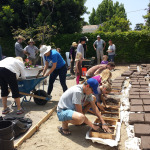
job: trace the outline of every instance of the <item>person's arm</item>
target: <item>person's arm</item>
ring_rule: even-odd
[[[106,104],[105,99],[103,95],[101,95],[101,99],[103,103],[103,104],[106,108]]]
[[[21,48],[20,44],[17,43],[15,46],[16,50],[22,52],[20,51],[24,51],[22,47]]]
[[[34,47],[36,55],[39,51],[39,50],[35,45]]]
[[[21,74],[21,78],[24,79],[26,79],[24,68],[25,67],[23,62],[19,62],[18,66]]]
[[[106,46],[106,42],[104,40],[104,46],[103,50],[104,50]]]
[[[85,115],[85,118],[84,123],[88,125],[95,130],[98,130],[99,128],[99,126],[96,126],[89,120],[88,119]],[[78,112],[83,114],[84,115],[82,111],[82,106],[79,104],[75,104],[75,110]]]
[[[75,110],[78,112],[83,114],[82,109],[82,105],[78,104],[75,104]]]
[[[45,64],[43,72],[43,76],[44,76],[46,71],[47,71],[49,63],[48,61],[45,61]]]
[[[101,121],[103,130],[107,132],[111,132],[111,130],[110,130],[105,122],[102,117],[100,112],[95,104],[95,102],[94,101],[90,101],[92,108],[92,109],[95,114],[100,120]]]
[[[58,62],[54,63],[53,63],[52,67],[49,72],[44,75],[44,76],[48,76],[56,69],[57,63]]]
[[[115,54],[116,49],[115,45],[113,45],[113,51]]]
[[[70,51],[70,55],[71,61],[73,61],[72,57],[73,49],[71,47]]]
[[[79,61],[76,61],[76,70],[78,74],[79,72]]]
[[[102,67],[98,68],[94,73],[94,77],[95,76],[100,73],[103,68]]]
[[[94,50],[96,50],[95,44],[96,42],[96,40],[93,44]]]

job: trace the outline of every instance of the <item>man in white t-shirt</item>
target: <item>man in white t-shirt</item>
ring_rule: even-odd
[[[103,52],[105,48],[106,44],[104,40],[102,39],[101,39],[100,35],[97,35],[97,39],[94,43],[93,46],[96,51],[97,57],[97,64],[100,64],[100,60],[101,58],[101,62],[103,58]],[[95,48],[95,46],[96,46],[96,47]]]
[[[114,60],[116,48],[112,41],[113,40],[109,40],[109,46],[107,51],[108,53],[108,59],[110,62],[114,62]]]
[[[85,36],[84,38],[83,36],[80,40],[80,44],[79,42],[77,49],[77,53],[80,52],[81,53],[83,58],[84,58],[84,49],[83,44],[85,44],[86,40]]]
[[[82,85],[76,85],[68,89],[68,90],[64,92],[59,101],[57,108],[57,115],[59,119],[59,121],[62,121],[62,127],[58,127],[58,130],[61,134],[66,135],[70,135],[71,133],[68,128],[68,124],[70,123],[75,125],[79,125],[83,123],[87,124],[88,125],[95,130],[99,130],[99,126],[96,126],[90,121],[88,119],[84,114],[92,107],[92,109],[97,116],[100,120],[102,124],[102,127],[105,132],[110,132],[110,130],[105,122],[102,117],[100,112],[95,104],[96,98],[92,96],[92,92],[93,93],[97,94],[98,81],[96,79],[90,78]]]

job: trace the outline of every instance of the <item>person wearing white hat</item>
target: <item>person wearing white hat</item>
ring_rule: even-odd
[[[51,95],[52,89],[53,91],[53,86],[54,82],[56,79],[59,74],[59,76],[60,82],[63,89],[63,93],[64,92],[67,90],[66,79],[67,68],[66,67],[66,63],[65,61],[60,54],[61,53],[58,53],[55,49],[51,49],[51,46],[42,45],[40,49],[40,56],[43,57],[44,55],[45,63],[45,64],[43,72],[43,76],[48,76],[50,75],[49,81],[48,92],[47,90],[48,95]],[[48,65],[51,60],[52,62],[52,69],[51,67],[50,71],[46,72],[48,68]]]
[[[30,58],[28,59],[33,62],[32,63],[34,66],[36,63],[36,52],[37,54],[39,50],[38,49],[34,44],[35,44],[34,40],[32,39],[31,38],[28,42],[28,44],[24,49],[27,54],[26,55]]]
[[[101,39],[100,35],[97,35],[97,39],[94,43],[93,46],[96,52],[97,58],[97,64],[100,64],[100,58],[102,61],[103,57],[103,52],[105,48],[106,44],[104,40],[102,39]],[[96,46],[96,47],[95,48],[95,46]]]

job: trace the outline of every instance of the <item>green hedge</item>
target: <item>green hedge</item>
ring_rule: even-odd
[[[93,44],[96,39],[97,34],[99,34],[104,41],[105,39],[106,45],[107,43],[105,50],[105,54],[107,54],[106,51],[108,48],[108,41],[111,39],[116,46],[116,51],[117,55],[116,58],[116,62],[121,63],[146,63],[150,62],[150,32],[138,31],[132,31],[128,32],[123,32],[105,33],[101,32],[93,33],[79,34],[77,33],[69,35],[57,35],[54,39],[53,37],[52,42],[54,42],[57,47],[60,47],[63,51],[62,55],[64,56],[65,52],[69,51],[70,46],[73,41],[79,42],[77,41],[83,36],[87,36],[89,40],[87,43],[88,50],[87,53],[87,57],[97,56],[96,55],[96,53],[94,49],[93,48]]]
[[[97,34],[99,34],[103,40],[105,40],[106,44],[105,54],[108,47],[108,42],[110,38],[116,46],[116,51],[117,55],[116,58],[116,62],[121,63],[150,63],[150,32],[142,31],[131,31],[129,32],[123,32],[105,33],[101,32],[93,33],[79,34],[81,33],[69,34],[61,35],[57,35],[53,37],[51,42],[54,42],[56,46],[61,48],[62,52],[62,55],[65,59],[65,52],[68,52],[73,41],[78,42],[81,37],[86,36],[87,36],[89,40],[87,43],[88,50],[87,53],[87,57],[91,57],[96,56],[96,52],[93,48],[93,43],[96,39]],[[9,37],[5,38],[0,38],[0,46],[1,44],[3,50],[3,54],[7,56],[15,56],[15,51],[14,46],[15,42],[12,37]]]

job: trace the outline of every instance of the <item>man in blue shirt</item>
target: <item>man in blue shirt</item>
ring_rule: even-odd
[[[66,75],[67,71],[66,64],[64,60],[60,54],[56,50],[52,50],[51,47],[51,46],[42,45],[40,49],[40,55],[41,57],[44,56],[45,62],[45,64],[43,72],[43,76],[49,76],[50,74],[49,82],[48,91],[48,95],[50,95],[53,89],[53,85],[55,80],[56,80],[57,76],[59,75],[60,82],[62,86],[63,90],[64,93],[67,89],[66,80]],[[51,67],[50,71],[46,72],[48,68],[48,65],[51,60],[52,64],[52,69]]]

